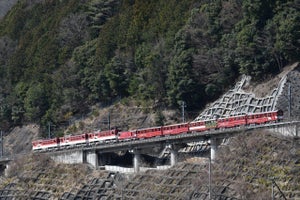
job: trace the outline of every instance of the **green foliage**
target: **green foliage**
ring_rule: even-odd
[[[280,25],[275,28],[279,28],[276,32],[276,37],[275,46],[283,55],[286,59],[291,60],[295,60],[295,61],[299,59],[300,44],[299,40],[300,36],[300,31],[299,33],[300,27],[300,9],[298,8],[288,7],[290,8],[287,8],[276,16],[274,21],[278,23]]]
[[[194,73],[193,72],[192,63],[193,59],[192,57],[194,49],[189,46],[190,42],[190,35],[183,31],[179,31],[175,38],[176,40],[174,52],[174,55],[170,63],[168,71],[168,77],[167,81],[168,89],[168,94],[167,92],[169,103],[170,105],[178,107],[179,101],[184,101],[191,107],[189,108],[194,108],[201,107],[202,103],[198,103],[204,101],[205,97],[200,95],[203,90],[202,84],[197,81]]]
[[[179,107],[178,101],[186,101],[189,110],[203,107],[206,102],[216,98],[233,83],[240,74],[248,74],[261,81],[267,74],[279,72],[285,64],[299,60],[299,17],[299,5],[293,0],[260,1],[256,0],[208,1],[199,2],[194,0],[182,1],[151,0],[147,1],[89,0],[84,1],[72,0],[56,0],[32,1],[20,0],[0,22],[0,71],[1,111],[0,122],[3,127],[30,121],[36,121],[45,124],[50,121],[56,124],[64,122],[77,114],[82,114],[90,106],[96,103],[109,103],[120,97],[133,97],[140,103],[144,105],[170,106]]]
[[[128,77],[125,70],[126,70],[124,65],[122,64],[120,59],[116,57],[114,57],[109,64],[106,65],[105,70],[105,75],[112,91],[112,96],[120,95],[122,96],[126,96],[127,94],[128,81]]]
[[[295,55],[299,55],[299,42],[296,42],[295,38],[299,38],[299,33],[295,30],[299,28],[299,7],[290,5],[294,3],[290,1],[285,2],[279,1],[258,1],[256,2],[244,1],[243,4],[245,15],[244,19],[239,22],[238,29],[238,46],[236,50],[238,57],[237,62],[240,66],[240,72],[243,73],[252,75],[255,79],[262,79],[266,73],[275,72],[282,68],[287,61],[297,61]],[[290,52],[289,49],[293,49],[293,52]],[[277,69],[273,67],[277,65]]]
[[[37,84],[32,84],[29,88],[26,93],[26,96],[24,100],[24,108],[26,112],[25,116],[31,121],[40,121],[40,119],[45,113],[49,105],[46,91],[46,86],[45,86],[41,83],[35,83]]]

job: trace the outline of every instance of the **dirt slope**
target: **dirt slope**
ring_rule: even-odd
[[[21,199],[103,199],[178,199],[208,199],[209,190],[208,177],[208,162],[202,159],[183,162],[168,170],[160,171],[152,170],[134,175],[128,176],[91,169],[88,165],[68,165],[55,163],[47,157],[35,155],[28,155],[12,164],[7,177],[1,177],[0,186],[0,198],[17,197]],[[218,154],[218,158],[212,165],[212,191],[213,199],[271,199],[272,177],[279,187],[274,187],[276,199],[282,199],[283,195],[288,199],[300,199],[300,139],[280,138],[276,135],[265,132],[258,132],[251,134],[242,134],[232,139],[228,145],[222,147]]]

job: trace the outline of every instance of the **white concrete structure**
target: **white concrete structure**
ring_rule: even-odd
[[[278,134],[282,135],[290,137],[299,137],[300,127],[300,125],[298,124],[292,124],[294,125],[286,126],[281,126],[267,129],[271,132],[276,133],[280,133]]]
[[[84,158],[84,154],[82,150],[73,150],[75,151],[65,152],[56,152],[55,154],[51,154],[50,156],[54,161],[68,164],[83,163],[84,163],[85,159]]]
[[[87,151],[83,153],[85,153],[85,158],[86,158],[85,162],[90,164],[94,167],[97,168],[99,164],[98,163],[98,156],[95,150],[91,151]]]

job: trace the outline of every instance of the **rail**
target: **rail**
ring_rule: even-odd
[[[104,153],[106,152],[110,152],[114,150],[142,149],[143,148],[152,147],[158,143],[167,144],[176,144],[183,143],[200,141],[207,140],[213,138],[221,138],[230,137],[238,133],[256,130],[257,129],[261,129],[279,127],[295,125],[300,124],[300,121],[292,121],[290,122],[281,122],[277,123],[267,124],[252,126],[242,127],[227,129],[212,130],[204,132],[200,132],[188,133],[176,135],[170,135],[162,137],[158,137],[140,140],[127,141],[110,143],[102,143],[90,145],[73,146],[73,147],[69,146],[68,148],[53,149],[33,152],[36,153],[52,153],[62,151],[87,150],[100,150]],[[4,164],[19,157],[27,154],[26,152],[21,154],[17,154],[4,156],[0,157],[0,164]]]
[[[78,145],[56,148],[45,150],[37,151],[35,152],[45,153],[61,151],[86,150],[101,150],[101,152],[110,152],[114,150],[116,151],[121,150],[136,149],[140,149],[144,148],[151,147],[159,143],[166,144],[176,144],[207,140],[214,138],[223,138],[230,137],[237,133],[251,131],[259,129],[272,128],[278,127],[289,126],[293,125],[300,124],[300,121],[292,121],[290,122],[282,122],[267,124],[248,126],[233,128],[213,130],[202,132],[198,132],[184,133],[176,135],[168,135],[146,139],[136,140],[122,141],[118,141],[107,143],[101,143]]]

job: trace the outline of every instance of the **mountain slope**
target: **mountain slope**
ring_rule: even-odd
[[[2,108],[0,119],[1,128],[5,130],[24,123],[37,122],[45,127],[50,122],[58,127],[56,135],[60,134],[69,120],[86,114],[93,105],[108,106],[121,99],[135,99],[137,106],[152,107],[156,110],[163,108],[179,108],[183,100],[188,105],[186,109],[190,111],[202,109],[206,104],[217,98],[232,85],[241,74],[251,75],[254,80],[260,81],[279,72],[286,65],[298,61],[300,48],[299,39],[299,3],[295,0],[258,2],[233,0],[234,1],[164,1],[90,0],[39,0],[35,1],[19,0],[0,21],[0,97]]]
[[[111,173],[92,169],[84,165],[68,165],[55,163],[45,155],[28,155],[12,163],[7,171],[8,177],[1,177],[0,197],[18,197],[23,198],[62,199],[90,198],[95,199],[117,199],[122,197],[128,199],[208,199],[208,159],[187,159],[192,161],[183,161],[169,170],[157,171],[152,170],[126,177],[120,174]],[[288,199],[300,199],[300,159],[300,146],[299,139],[285,138],[267,132],[243,133],[231,139],[229,143],[219,149],[217,159],[212,165],[212,179],[211,183],[213,199],[253,199],[272,199],[272,183],[273,177],[277,186],[273,185],[275,198],[280,199],[284,196]]]

